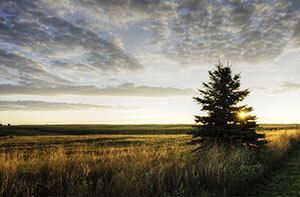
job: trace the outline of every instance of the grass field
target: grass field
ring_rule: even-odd
[[[30,136],[35,135],[39,136],[44,135],[77,135],[100,134],[126,134],[130,135],[149,134],[185,134],[193,129],[191,125],[182,125],[178,124],[170,125],[146,125],[30,125],[8,126],[0,126],[0,136],[15,135],[25,135]]]
[[[142,135],[151,134],[185,134],[193,129],[193,125],[187,124],[180,124],[154,125],[149,124],[145,125],[29,125],[7,126],[0,126],[0,136],[24,136],[59,135],[78,135],[101,134],[124,134],[137,135],[144,134]],[[262,131],[287,130],[296,130],[300,129],[300,124],[262,124],[256,129]]]
[[[242,195],[252,185],[273,170],[273,166],[277,166],[282,160],[300,137],[300,131],[296,130],[260,131],[265,132],[270,143],[265,151],[260,154],[259,158],[252,155],[248,149],[240,148],[227,151],[218,146],[213,146],[199,155],[193,151],[196,147],[188,144],[191,136],[183,134],[170,134],[158,135],[164,133],[163,127],[172,131],[187,129],[186,125],[175,126],[163,125],[157,128],[153,125],[133,126],[133,131],[128,131],[129,126],[124,127],[122,133],[126,131],[132,135],[124,134],[113,135],[109,134],[95,135],[62,135],[62,130],[69,132],[71,128],[78,132],[86,127],[90,130],[90,126],[66,126],[55,136],[50,132],[45,136],[37,136],[37,131],[33,131],[36,136],[18,136],[8,135],[0,138],[0,196],[10,196],[21,195],[29,196],[33,195],[42,196],[47,195],[58,196],[93,196],[97,195],[104,196],[199,196]],[[154,135],[146,131],[162,131]],[[137,127],[145,127],[143,131],[136,131]],[[149,135],[141,135],[144,131]],[[52,126],[52,130],[59,126]],[[114,126],[106,126],[110,129]]]

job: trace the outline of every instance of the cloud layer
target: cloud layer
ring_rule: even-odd
[[[153,67],[157,66],[158,59],[168,58],[181,66],[211,64],[220,58],[240,63],[256,63],[277,58],[287,47],[300,48],[300,2],[291,0],[283,1],[249,1],[230,0],[212,1],[184,0],[158,0],[154,1],[144,0],[117,1],[99,0],[40,0],[36,1],[18,0],[0,1],[0,85],[0,91],[2,95],[19,93],[24,94],[72,94],[148,96],[186,95],[192,93],[190,89],[151,87],[141,85],[135,81],[134,75],[142,77]],[[111,87],[110,83],[113,78],[119,86]],[[122,85],[125,80],[139,85],[137,86],[130,84]],[[166,72],[163,67],[161,72]]]
[[[138,62],[135,58],[125,52],[120,46],[108,41],[86,28],[81,27],[69,22],[65,19],[52,14],[41,1],[20,1],[0,2],[0,45],[1,49],[0,54],[4,58],[1,62],[0,66],[1,70],[7,73],[14,73],[21,84],[24,80],[29,84],[40,83],[40,80],[51,78],[55,83],[62,84],[59,75],[64,75],[65,71],[99,72],[105,75],[105,71],[112,72],[135,71],[143,69],[143,65]],[[56,76],[53,79],[53,72]],[[34,74],[35,77],[29,76]]]
[[[184,63],[206,63],[221,58],[245,62],[257,62],[267,58],[272,59],[281,54],[285,47],[289,44],[296,46],[299,41],[298,35],[299,27],[299,18],[300,6],[298,1],[241,1],[237,0],[205,1],[191,0],[179,1],[175,0],[157,1],[138,0],[126,1],[100,1],[90,0],[80,1],[75,2],[69,1],[61,6],[61,1],[48,1],[48,5],[54,9],[59,9],[56,13],[70,21],[75,22],[81,19],[80,22],[85,24],[96,32],[101,30],[112,31],[122,31],[129,28],[135,24],[142,25],[144,30],[152,33],[152,36],[146,38],[145,44],[152,46],[148,49],[155,51],[161,51],[170,57]],[[78,13],[83,13],[79,17]]]
[[[300,83],[297,83],[286,81],[284,82],[276,88],[274,90],[275,93],[282,93],[289,92],[293,91],[300,90]]]
[[[26,101],[0,101],[0,111],[48,111],[69,110],[86,110],[107,109],[127,109],[126,107],[120,106],[100,105],[89,104],[77,103],[56,102],[33,101],[29,100],[28,100],[24,100]]]
[[[179,44],[175,48],[170,54],[172,55],[177,54],[181,58],[187,62],[193,60],[197,62],[213,60],[220,58],[240,62],[256,62],[267,59],[272,59],[280,55],[291,40],[294,32],[296,31],[299,19],[299,4],[295,1],[259,1],[255,2],[251,1],[209,1],[209,2],[193,0],[183,1],[179,18],[175,20],[174,31],[179,40]]]
[[[102,96],[127,96],[150,97],[173,96],[190,96],[195,93],[193,89],[189,89],[166,87],[158,87],[140,86],[136,86],[131,83],[126,83],[118,86],[112,87],[99,88],[95,86],[66,86],[50,87],[48,88],[44,87],[40,88],[34,87],[26,87],[14,85],[4,84],[0,85],[0,95],[45,95],[49,96],[66,95],[79,95]]]

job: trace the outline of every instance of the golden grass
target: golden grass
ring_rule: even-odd
[[[281,159],[291,147],[294,141],[300,138],[300,131],[266,132],[267,137],[270,141],[267,150],[268,159],[264,161],[254,157],[247,149],[243,148],[227,151],[218,146],[214,146],[199,155],[191,151],[196,147],[185,144],[190,140],[190,136],[184,135],[149,135],[145,136],[111,135],[76,136],[20,137],[0,140],[0,196],[12,196],[19,195],[30,196],[34,195],[41,196],[47,195],[86,196],[141,196],[200,195],[213,194],[217,195],[234,194],[247,184],[253,181],[266,172],[271,163]]]
[[[268,132],[267,131],[266,136],[269,141],[268,149],[274,158],[275,159],[280,159],[284,156],[285,156],[288,150],[290,149],[294,142],[300,139],[300,130],[291,130],[287,131],[284,130],[280,131]]]

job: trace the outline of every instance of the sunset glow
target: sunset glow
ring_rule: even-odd
[[[242,111],[238,113],[239,118],[241,119],[245,119],[247,117],[247,113],[243,111]]]

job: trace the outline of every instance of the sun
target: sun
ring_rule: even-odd
[[[247,117],[247,113],[243,111],[241,111],[238,113],[238,117],[241,119],[245,119]]]

